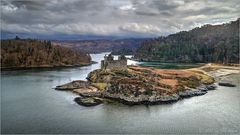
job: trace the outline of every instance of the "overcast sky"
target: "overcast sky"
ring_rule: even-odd
[[[214,24],[223,23],[235,20],[239,17],[240,9],[239,0],[37,0],[1,0],[1,27],[2,37],[8,37],[18,34],[19,36],[42,37],[54,37],[54,38],[67,36],[68,38],[82,36],[102,36],[135,37],[155,37],[169,34],[184,30],[189,30],[195,27],[207,24]]]

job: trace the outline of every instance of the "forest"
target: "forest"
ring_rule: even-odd
[[[91,58],[89,54],[83,52],[75,51],[71,49],[58,46],[54,45],[49,41],[44,41],[32,39],[21,39],[18,37],[14,38],[16,39],[1,40],[1,68],[27,67],[39,67],[64,66],[83,65],[90,64],[91,62]]]
[[[208,24],[201,27],[195,28],[189,31],[182,31],[165,37],[161,37],[145,41],[141,45],[137,50],[133,58],[143,61],[151,61],[170,62],[193,63],[205,63],[209,62],[226,64],[227,63],[239,63],[239,17],[237,20],[232,22],[219,25],[212,25]]]

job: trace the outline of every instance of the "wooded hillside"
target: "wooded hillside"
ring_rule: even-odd
[[[52,45],[50,41],[43,41],[28,39],[20,39],[16,38],[15,40],[1,40],[1,68],[22,67],[44,67],[61,66],[65,66],[84,65],[89,64],[91,63],[91,59],[90,55],[87,54],[82,52],[78,52],[67,48]]]
[[[140,48],[138,48],[134,57],[137,59],[145,61],[150,61],[173,62],[199,62],[230,63],[239,63],[239,19],[230,23],[219,25],[203,25],[205,26],[195,28],[189,31],[184,31],[164,37],[160,37],[156,39],[149,40],[143,43]]]

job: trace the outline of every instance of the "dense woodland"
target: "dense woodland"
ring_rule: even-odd
[[[136,52],[137,53],[133,56],[137,59],[144,61],[150,61],[173,62],[199,62],[230,63],[239,63],[239,19],[230,23],[219,25],[203,25],[205,26],[195,28],[189,31],[184,31],[164,37],[160,37],[156,39],[149,40],[144,42],[141,46]]]
[[[58,66],[79,65],[85,65],[90,63],[91,59],[90,55],[87,54],[82,52],[76,51],[70,49],[52,45],[50,41],[43,41],[28,39],[19,39],[17,36],[16,39],[12,40],[1,40],[1,68],[22,67],[39,67]]]

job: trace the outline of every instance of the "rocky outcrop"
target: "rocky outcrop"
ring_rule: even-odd
[[[235,87],[237,86],[230,81],[223,80],[219,82],[218,85],[222,86],[231,87]]]
[[[104,102],[101,100],[102,99],[91,97],[78,97],[73,100],[77,103],[77,104],[82,105],[87,107],[99,105],[100,104]]]
[[[189,89],[191,90],[182,91],[178,93],[179,96],[183,98],[188,97],[198,96],[203,95],[207,93],[206,91],[202,91],[197,89]]]
[[[88,81],[75,81],[56,87],[56,89],[61,90],[71,90],[71,91],[79,94],[81,96],[74,101],[82,105],[88,106],[88,104],[95,104],[95,98],[105,99],[109,99],[121,102],[125,104],[133,105],[138,104],[155,104],[164,103],[175,102],[182,98],[190,97],[194,96],[198,96],[206,94],[208,90],[212,90],[216,88],[213,78],[209,76],[199,72],[190,71],[186,70],[165,70],[149,68],[137,66],[131,66],[126,70],[96,70],[91,72],[87,77]]]
[[[178,95],[183,98],[188,97],[199,96],[203,95],[207,93],[207,91],[214,90],[218,87],[214,84],[209,84],[211,85],[201,85],[198,87],[194,89],[187,89],[184,91],[182,91],[178,92]]]
[[[151,89],[154,87],[150,87],[145,89],[138,85],[123,85],[119,84],[121,85],[110,85],[113,87],[108,87],[102,94],[103,97],[112,99],[117,100],[123,103],[132,105],[135,104],[151,104],[166,103],[175,102],[182,98],[185,98],[190,97],[203,95],[207,93],[207,91],[216,89],[216,85],[215,84],[207,85],[202,85],[196,88],[189,88],[179,91],[175,93],[168,94],[164,93],[162,93],[161,89],[155,90],[157,89]]]
[[[55,90],[67,91],[71,91],[85,97],[95,97],[99,96],[100,98],[101,94],[98,88],[89,82],[80,80],[75,80],[77,81],[73,81],[69,83],[63,84],[65,85],[56,86]]]

